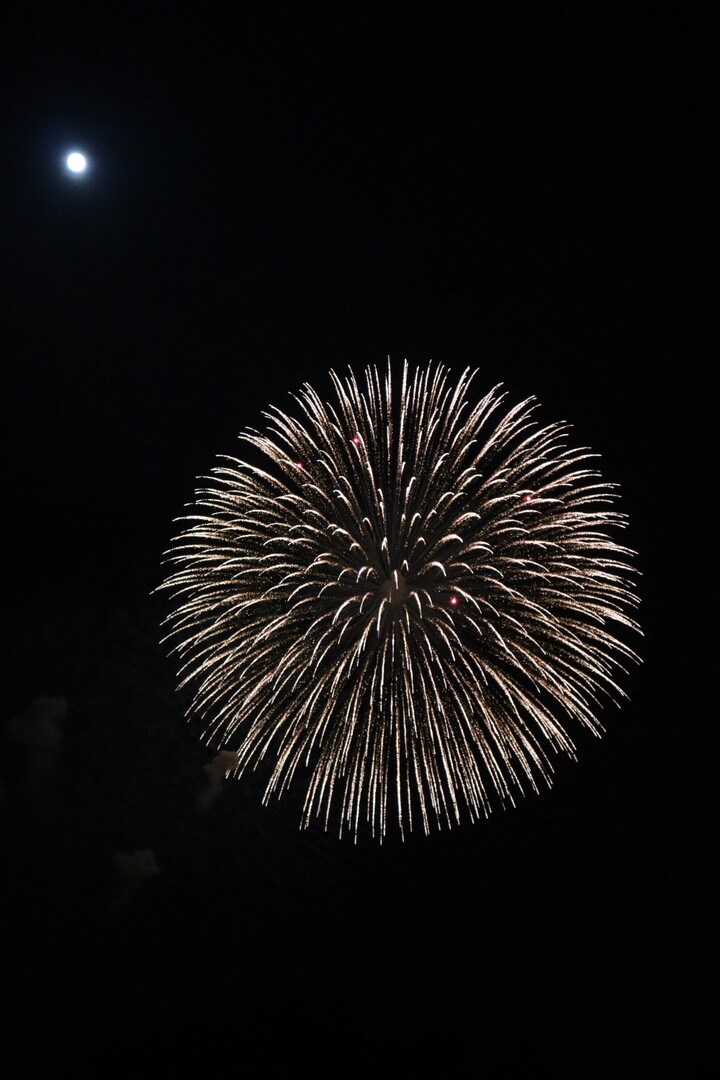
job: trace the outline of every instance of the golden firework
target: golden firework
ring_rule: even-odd
[[[565,422],[541,427],[533,420],[534,398],[507,409],[497,387],[471,405],[469,369],[455,381],[441,364],[403,371],[396,385],[389,362],[385,372],[369,366],[362,380],[331,374],[336,399],[325,403],[308,384],[298,393],[299,418],[271,409],[266,430],[241,433],[252,460],[222,459],[166,557],[174,569],[164,584],[175,596],[169,639],[182,658],[181,683],[193,687],[192,711],[204,717],[207,742],[237,752],[238,773],[268,756],[275,764],[264,796],[279,795],[302,773],[307,783],[302,824],[317,817],[355,835],[365,822],[381,838],[389,827],[410,830],[419,817],[424,830],[486,815],[495,801],[512,804],[514,795],[551,778],[553,753],[576,754],[570,731],[575,724],[600,734],[600,699],[624,696],[616,680],[624,662],[638,659],[622,636],[638,627],[630,614],[636,605],[629,551],[610,535],[626,521],[615,508],[616,486],[603,481],[586,449],[569,448]]]

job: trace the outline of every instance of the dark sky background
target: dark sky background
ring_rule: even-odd
[[[696,646],[705,588],[688,584],[698,565],[693,484],[697,408],[708,394],[701,312],[706,291],[711,30],[705,5],[533,4],[452,5],[285,3],[239,5],[105,2],[6,12],[1,39],[7,119],[1,230],[8,276],[2,297],[9,470],[6,530],[10,653],[1,808],[8,911],[4,947],[13,1003],[12,1022],[27,1046],[91,1052],[100,1063],[123,1048],[165,1065],[196,1053],[215,1064],[366,1068],[463,1059],[481,1076],[646,1076],[661,1062],[679,1076],[705,1075],[710,859],[707,798],[698,779],[707,733]],[[240,781],[202,811],[203,767],[213,757],[183,720],[184,704],[160,645],[162,555],[199,476],[236,447],[237,433],[307,380],[326,392],[328,369],[386,360],[478,367],[478,392],[502,381],[514,401],[535,393],[546,421],[571,420],[577,442],[601,452],[603,474],[622,485],[630,545],[640,552],[644,664],[625,681],[632,703],[606,712],[606,739],[579,738],[581,764],[559,761],[555,788],[481,824],[408,841],[343,843],[317,830],[299,834],[294,800],[261,808],[259,778]],[[11,724],[41,694],[67,697],[60,755],[38,784]],[[130,895],[112,856],[149,848],[160,871]],[[63,172],[64,154],[84,148],[92,165],[81,182]]]

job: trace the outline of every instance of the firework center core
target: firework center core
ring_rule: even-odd
[[[407,598],[409,591],[407,580],[403,574],[398,571],[393,571],[391,576],[382,584],[382,596],[391,603],[400,606],[404,604]]]

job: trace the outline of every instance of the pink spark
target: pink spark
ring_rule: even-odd
[[[528,493],[523,496],[522,502],[527,503],[533,500],[534,496],[533,494],[529,493]]]

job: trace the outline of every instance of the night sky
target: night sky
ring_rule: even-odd
[[[103,3],[12,6],[1,31],[6,127],[0,213],[7,275],[3,293],[9,654],[0,803],[7,912],[3,946],[11,1003],[4,1013],[30,1064],[41,1050],[102,1063],[124,1049],[162,1067],[196,1055],[210,1067],[404,1068],[426,1061],[434,1074],[468,1054],[473,1075],[590,1076],[706,1075],[710,812],[701,769],[708,729],[696,649],[707,585],[692,534],[704,531],[694,481],[699,408],[708,394],[702,310],[707,292],[710,6],[687,4],[296,4],[202,5]],[[488,820],[408,842],[340,841],[318,829],[298,832],[298,797],[261,807],[262,777],[228,784],[212,803],[204,768],[214,756],[188,724],[161,641],[163,556],[197,481],[271,403],[287,408],[303,382],[329,393],[328,370],[382,362],[476,367],[479,394],[501,381],[514,401],[536,394],[544,421],[570,420],[575,442],[600,452],[604,476],[621,484],[629,545],[639,551],[643,664],[624,681],[632,702],[605,710],[606,738],[579,737],[580,764],[558,761],[554,788]],[[59,738],[40,766],[20,732],[33,700],[67,698],[67,715],[44,725]],[[72,149],[88,154],[88,173],[73,179],[62,164]],[[148,878],[133,879],[122,856],[147,850]]]

